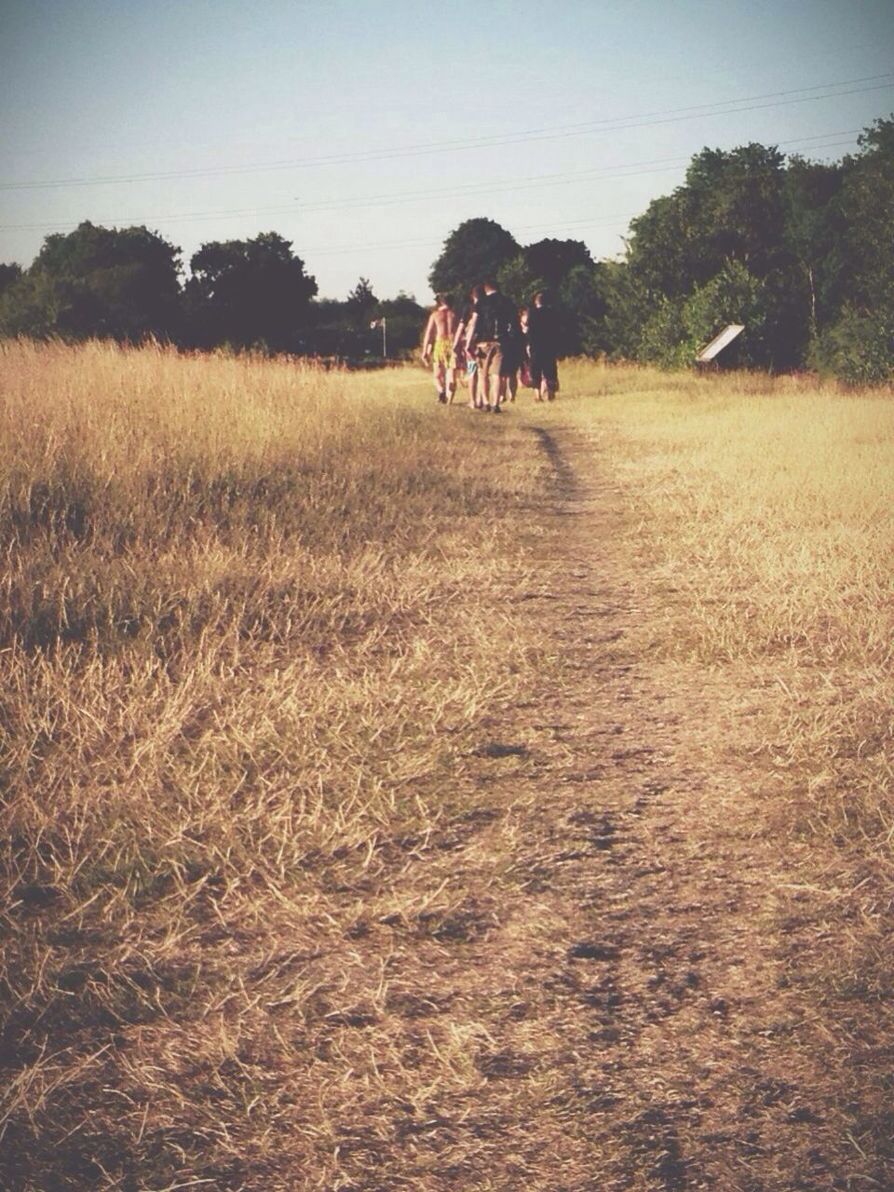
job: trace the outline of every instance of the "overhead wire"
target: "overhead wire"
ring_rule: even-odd
[[[757,95],[626,117],[615,117],[472,138],[458,138],[407,146],[236,166],[219,166],[191,169],[15,182],[0,182],[0,191],[47,189],[240,174],[387,160],[439,153],[489,148],[550,139],[560,139],[600,132],[615,132],[688,120],[733,114],[870,92],[894,87],[894,71],[882,74]],[[870,82],[872,86],[855,86]]]
[[[136,226],[172,222],[194,222],[255,215],[309,213],[391,206],[434,198],[452,199],[504,191],[513,192],[555,185],[564,185],[589,179],[600,181],[670,171],[689,161],[691,155],[665,158],[538,175],[500,183],[478,182],[429,189],[377,194],[340,200],[334,199],[265,207],[251,207],[178,213],[154,216],[105,218],[98,221],[103,224]],[[791,145],[822,141],[827,143],[813,146],[819,150],[851,144],[849,140],[828,140],[857,135],[861,129],[850,129],[779,141],[776,145]],[[39,223],[0,225],[0,231],[43,231],[61,228],[59,220]],[[63,226],[78,226],[71,221]]]

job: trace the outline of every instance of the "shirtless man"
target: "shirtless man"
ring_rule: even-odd
[[[452,404],[456,388],[456,354],[454,346],[454,339],[457,327],[457,317],[448,298],[438,294],[436,298],[436,307],[429,317],[423,341],[422,360],[427,365],[431,362],[434,382],[439,403]]]

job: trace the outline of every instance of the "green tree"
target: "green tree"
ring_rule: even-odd
[[[815,339],[819,329],[833,318],[840,304],[842,255],[844,225],[838,200],[843,180],[841,165],[812,162],[794,155],[788,162],[784,180],[785,242],[793,263],[791,290],[803,303],[804,322],[809,342]]]
[[[877,383],[894,378],[894,117],[876,120],[859,138],[860,152],[843,159],[841,188],[831,206],[837,220],[826,259],[826,270],[834,280],[832,291],[836,311],[821,325],[811,356],[811,363],[852,383]]]
[[[498,275],[499,287],[520,306],[528,306],[535,291],[547,291],[554,308],[561,336],[560,352],[563,356],[582,352],[585,340],[592,341],[594,329],[591,321],[602,304],[594,301],[595,266],[586,244],[573,240],[544,239],[524,248],[501,268]]]
[[[345,301],[325,299],[312,302],[310,315],[311,327],[302,337],[301,350],[313,354],[357,359],[367,355],[379,355],[381,351],[381,329],[370,329],[370,321],[387,318],[388,357],[408,355],[418,347],[429,312],[411,296],[402,292],[392,299],[375,300],[371,307],[363,302],[364,318],[358,319],[357,309],[352,305],[351,298],[357,292],[356,287]]]
[[[884,309],[868,315],[848,303],[835,324],[819,336],[811,356],[811,363],[821,371],[831,373],[849,383],[858,385],[891,382],[894,378],[894,318]]]
[[[496,279],[501,290],[520,307],[528,305],[533,293],[546,287],[543,278],[533,272],[523,250],[503,264],[496,275]]]
[[[792,367],[803,361],[818,316],[820,298],[825,299],[834,270],[824,239],[832,227],[826,219],[835,180],[805,168],[789,180],[782,154],[774,147],[751,144],[728,151],[705,149],[693,158],[682,187],[650,204],[646,212],[632,222],[626,264],[630,271],[627,299],[638,291],[646,301],[626,304],[631,317],[641,317],[638,337],[634,326],[620,329],[627,344],[638,338],[637,355],[667,362],[691,358],[693,311],[716,299],[715,322],[722,318],[722,308],[744,302],[752,324],[744,353],[752,363],[775,368]],[[617,323],[622,307],[611,301],[607,324]],[[707,314],[699,323],[698,338],[704,330]],[[820,269],[820,255],[829,267]]]
[[[265,347],[275,351],[300,348],[300,332],[310,321],[310,302],[317,290],[316,279],[306,274],[303,261],[292,253],[292,244],[276,233],[268,231],[250,240],[206,243],[190,260],[192,275],[185,288],[192,343],[205,347],[225,343],[238,347]]]
[[[138,341],[150,335],[166,338],[177,334],[180,313],[179,260],[180,249],[144,227],[109,229],[84,222],[72,233],[49,235],[30,269],[7,286],[0,304],[0,331],[41,336],[52,334],[75,339],[93,336]]]
[[[631,268],[627,261],[608,261],[600,263],[599,280],[599,290],[605,304],[603,327],[605,349],[610,356],[616,359],[635,360],[639,355],[642,332],[649,318],[654,312],[657,302],[663,301],[663,297],[651,294],[642,279]]]
[[[752,276],[742,262],[728,261],[716,275],[702,286],[697,286],[688,297],[662,298],[644,325],[637,355],[642,360],[672,367],[692,365],[698,351],[729,323],[741,323],[746,329],[741,339],[736,341],[733,358],[740,364],[763,368],[771,362],[767,334],[769,300],[766,293],[767,283]]]
[[[845,260],[846,296],[856,309],[869,314],[879,311],[894,315],[894,117],[878,120],[859,137],[862,153],[845,159],[841,206],[846,226],[845,239]]]
[[[601,264],[579,264],[572,267],[565,276],[559,288],[559,301],[573,318],[575,342],[573,351],[594,355],[608,352],[610,347],[605,326],[607,303],[603,279],[607,267]]]
[[[728,151],[705,149],[694,157],[688,169],[685,184],[670,195],[653,201],[643,215],[633,220],[627,258],[629,265],[652,298],[683,296],[718,273],[728,259],[743,262],[754,276],[763,277],[784,262],[783,156],[774,148],[751,144]]]
[[[547,288],[557,293],[570,272],[577,268],[592,268],[593,261],[587,246],[581,241],[569,239],[562,240],[546,238],[525,247],[523,253],[526,262],[532,274],[542,280],[540,288]]]
[[[463,222],[448,236],[440,255],[433,265],[428,279],[434,292],[450,296],[457,305],[463,303],[470,288],[489,278],[497,278],[501,268],[519,253],[519,246],[512,235],[499,224],[487,218],[474,218]]]
[[[635,353],[637,359],[667,367],[683,367],[692,364],[697,344],[689,331],[684,318],[685,299],[678,296],[671,297],[663,296],[656,300],[648,317],[642,327]]]
[[[371,315],[377,304],[378,300],[372,289],[369,279],[361,277],[357,284],[348,296],[346,303],[346,308],[354,322],[360,327],[368,324]]]

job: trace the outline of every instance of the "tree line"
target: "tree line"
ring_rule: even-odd
[[[669,195],[657,198],[631,223],[622,260],[594,262],[582,241],[547,239],[523,248],[493,220],[468,220],[451,234],[429,277],[434,289],[459,296],[484,275],[490,275],[521,305],[538,289],[550,289],[562,316],[566,351],[672,366],[685,365],[726,323],[744,323],[746,331],[731,351],[737,364],[777,371],[811,368],[857,382],[886,381],[894,376],[894,119],[878,120],[859,137],[859,151],[833,164],[818,163],[755,143],[726,151],[706,148],[692,158],[683,183]]]
[[[106,228],[84,221],[71,233],[49,235],[29,269],[0,264],[0,335],[75,340],[97,337],[137,343],[150,337],[194,349],[228,348],[358,358],[381,351],[381,337],[374,334],[369,323],[387,318],[390,356],[415,348],[426,310],[411,297],[402,293],[392,300],[379,300],[364,277],[344,300],[316,300],[318,285],[288,241],[274,231],[250,239],[206,242],[190,259],[190,276],[181,281],[180,249],[146,227]]]
[[[729,150],[705,149],[693,157],[681,186],[654,201],[631,223],[622,259],[594,261],[583,241],[548,239],[521,246],[508,230],[488,218],[467,219],[449,235],[429,275],[432,288],[463,305],[471,286],[490,276],[521,306],[535,290],[549,290],[560,316],[563,354],[590,354],[673,366],[689,364],[698,348],[728,322],[744,323],[747,332],[735,343],[735,362],[777,371],[812,368],[856,382],[886,381],[894,375],[894,117],[876,121],[860,135],[858,151],[835,163],[819,163],[755,143]],[[191,258],[188,278],[181,280],[180,249],[145,227],[108,229],[86,222],[70,233],[49,235],[30,268],[0,264],[0,334],[78,339],[98,336],[133,342],[151,336],[193,348],[231,347],[355,358],[381,351],[381,340],[369,324],[387,320],[389,356],[415,349],[426,312],[409,294],[380,301],[364,277],[344,300],[317,299],[317,283],[286,239],[272,231],[247,240],[205,243]]]

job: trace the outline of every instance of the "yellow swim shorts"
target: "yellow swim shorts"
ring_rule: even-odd
[[[433,355],[433,361],[435,365],[442,366],[447,369],[454,369],[456,366],[456,356],[452,341],[447,338],[439,338],[435,341]]]

